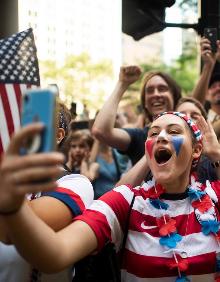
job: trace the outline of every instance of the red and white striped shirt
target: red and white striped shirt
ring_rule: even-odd
[[[122,244],[124,231],[130,206],[134,194],[135,192],[135,200],[130,214],[128,235],[124,252],[122,271],[122,281],[131,282],[157,282],[161,281],[166,282],[176,281],[178,274],[176,269],[170,269],[169,264],[173,255],[166,247],[160,245],[159,240],[160,239],[159,230],[155,219],[162,216],[162,211],[153,207],[146,196],[146,192],[144,188],[132,188],[126,185],[122,185],[105,194],[98,200],[94,201],[92,205],[80,216],[75,219],[85,221],[91,227],[97,236],[98,244],[98,249],[101,249],[107,241],[112,241],[118,250]],[[183,236],[182,241],[178,243],[175,251],[182,255],[186,253],[189,265],[186,276],[194,281],[214,281],[216,258],[216,252],[220,252],[220,248],[214,236],[212,235],[206,236],[202,233],[200,224],[196,217],[192,206],[189,197],[178,199],[164,199],[163,201],[169,204],[169,208],[165,213],[176,220],[177,232]],[[209,188],[210,196],[217,199],[216,208],[219,209],[220,187],[220,181],[212,183],[212,188]]]

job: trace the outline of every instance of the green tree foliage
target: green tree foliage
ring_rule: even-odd
[[[96,63],[92,62],[92,61],[88,54],[83,53],[77,56],[73,55],[67,57],[63,65],[61,66],[56,65],[56,63],[52,61],[47,61],[41,62],[41,72],[43,79],[49,83],[57,83],[59,87],[65,95],[65,101],[69,106],[71,102],[79,102],[87,104],[88,108],[95,109],[101,106],[105,97],[104,84],[108,82],[113,77],[112,64],[107,60],[103,60]]]

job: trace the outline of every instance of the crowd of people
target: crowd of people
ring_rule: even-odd
[[[91,128],[83,129],[74,129],[71,115],[64,103],[58,102],[56,152],[21,155],[20,150],[27,139],[43,130],[42,123],[34,123],[22,128],[13,136],[7,150],[0,160],[0,255],[0,281],[14,282],[39,281],[80,281],[85,282],[100,281],[93,277],[87,280],[77,276],[77,262],[88,256],[96,256],[109,242],[113,244],[120,259],[121,281],[142,282],[220,281],[220,144],[220,74],[211,75],[216,61],[220,60],[220,42],[217,40],[217,52],[213,53],[208,39],[201,38],[201,52],[203,63],[201,75],[190,96],[182,97],[181,88],[171,76],[161,71],[154,71],[144,74],[140,91],[140,103],[143,109],[144,119],[142,126],[137,127],[133,126],[120,116],[119,104],[128,87],[140,79],[141,69],[137,66],[124,66],[120,68],[118,81],[112,93],[97,114]],[[82,119],[89,119],[87,107]],[[107,276],[101,281],[110,281]]]

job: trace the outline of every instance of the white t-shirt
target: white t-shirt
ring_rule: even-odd
[[[54,274],[44,274],[32,269],[34,268],[29,264],[19,255],[14,246],[4,244],[0,242],[0,282],[66,282],[70,282],[72,279],[72,272],[71,268],[65,270],[61,272]],[[74,216],[81,214],[83,210],[89,206],[92,203],[94,196],[93,188],[89,180],[85,177],[81,175],[77,174],[71,174],[62,177],[57,181],[58,187],[56,190],[42,194],[42,196],[50,196],[58,199],[65,203],[71,210]]]

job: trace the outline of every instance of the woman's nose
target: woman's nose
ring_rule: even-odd
[[[165,130],[162,130],[158,136],[157,139],[157,141],[166,140],[167,140],[167,135]]]

